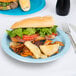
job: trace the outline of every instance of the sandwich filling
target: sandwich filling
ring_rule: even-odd
[[[18,7],[18,2],[16,1],[12,2],[14,1],[10,2],[0,2],[0,8],[1,10],[5,10],[14,9]]]
[[[50,39],[54,39],[55,37],[56,35],[57,37],[57,29],[56,31],[57,26],[55,25],[51,28],[47,28],[49,27],[43,28],[18,28],[11,31],[7,30],[8,35],[9,35],[12,40],[12,41],[17,42],[23,42],[27,41],[40,40]]]

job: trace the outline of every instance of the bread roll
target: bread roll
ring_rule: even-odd
[[[18,0],[16,0],[0,0],[0,2],[14,2]]]
[[[30,9],[30,0],[19,0],[20,5],[23,11],[29,11]]]
[[[12,25],[11,29],[22,28],[35,28],[48,27],[53,27],[54,25],[54,21],[52,17],[50,16],[46,16],[42,17],[36,17],[25,19],[21,21],[17,22],[16,23]]]

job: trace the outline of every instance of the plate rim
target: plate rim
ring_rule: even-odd
[[[27,63],[47,63],[47,62],[50,62],[58,59],[63,56],[69,49],[70,48],[70,45],[71,43],[70,43],[70,40],[68,36],[65,32],[63,32],[61,29],[58,28],[57,30],[59,33],[62,33],[63,38],[65,36],[64,40],[65,39],[65,46],[67,45],[67,47],[64,47],[64,49],[62,49],[62,51],[59,53],[51,57],[49,57],[45,59],[27,59],[27,57],[25,58],[19,55],[17,55],[17,54],[11,51],[8,52],[7,50],[12,50],[7,45],[4,45],[4,42],[6,44],[7,41],[6,41],[7,33],[5,33],[1,41],[1,47],[2,47],[2,50],[10,56],[15,59],[23,62],[27,62]],[[68,44],[68,45],[67,45]],[[6,49],[5,49],[6,48]]]

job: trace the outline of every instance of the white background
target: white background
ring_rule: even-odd
[[[75,54],[73,49],[72,46],[71,46],[69,50],[63,57],[56,61],[51,63],[41,64],[33,64],[23,63],[12,58],[5,54],[1,48],[1,45],[0,48],[0,76],[76,76],[76,54]],[[70,12],[68,16],[59,16],[57,15],[55,10],[56,0],[46,0],[46,5],[44,9],[39,12],[29,15],[25,16],[12,16],[4,15],[0,14],[0,41],[1,43],[1,39],[6,29],[8,29],[8,27],[9,27],[14,23],[17,21],[18,21],[25,18],[37,16],[52,15],[54,18],[56,22],[57,23],[61,22],[70,23],[76,25],[76,0],[71,0],[71,7]]]

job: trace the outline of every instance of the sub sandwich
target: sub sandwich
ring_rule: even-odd
[[[18,1],[16,0],[0,0],[0,10],[7,10],[14,9],[18,7]]]
[[[54,39],[58,34],[57,31],[57,27],[58,26],[54,25],[54,19],[50,16],[46,16],[42,17],[36,17],[25,19],[15,23],[16,24],[13,24],[11,28],[13,30],[7,30],[7,32],[11,40],[10,47],[14,52],[20,55],[25,57],[27,56],[31,56],[36,59],[42,58],[46,58],[55,54],[58,53],[59,46],[63,46],[65,45],[61,42],[57,41],[53,43],[54,42],[50,39]]]
[[[17,42],[22,42],[29,41],[38,40],[53,39],[57,36],[57,31],[56,30],[57,26],[54,25],[54,21],[52,17],[50,16],[46,16],[44,17],[37,17],[25,19],[21,21],[17,22],[16,23],[12,25],[11,29],[14,29],[11,31],[7,30],[8,34],[10,37],[12,41]]]

